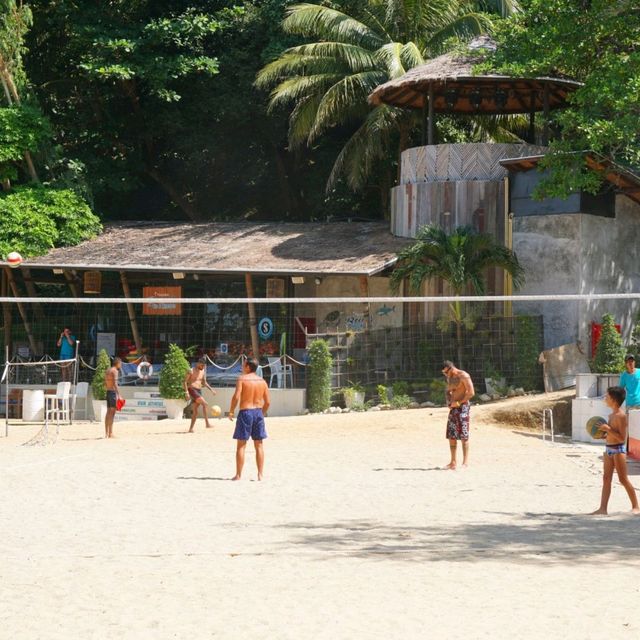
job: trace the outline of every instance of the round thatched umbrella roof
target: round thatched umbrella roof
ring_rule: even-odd
[[[431,108],[434,113],[454,113],[472,115],[484,114],[488,115],[529,113],[564,107],[567,103],[567,95],[579,87],[580,83],[568,79],[544,77],[530,78],[516,78],[494,74],[474,75],[472,67],[482,61],[483,53],[497,49],[495,42],[485,35],[473,40],[468,46],[468,52],[444,54],[423,65],[413,68],[402,76],[378,86],[369,96],[369,102],[374,105],[385,103],[393,106],[418,109],[425,107],[428,102],[428,96],[432,95],[433,101]]]

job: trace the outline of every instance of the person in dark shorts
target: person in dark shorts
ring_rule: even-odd
[[[216,392],[209,384],[206,379],[206,360],[202,357],[185,377],[184,383],[186,395],[192,400],[192,411],[190,427],[188,431],[189,433],[193,432],[199,408],[201,407],[205,421],[206,428],[211,428],[208,417],[208,406],[202,395],[202,390],[203,386],[209,389],[215,396]]]
[[[259,481],[263,480],[264,458],[263,441],[267,436],[264,419],[270,405],[269,389],[265,381],[257,375],[258,361],[254,358],[248,358],[243,364],[243,373],[238,379],[228,414],[229,419],[233,421],[235,408],[239,406],[239,411],[233,436],[237,441],[236,460],[236,475],[231,479],[235,481],[240,480],[245,460],[246,444],[249,438],[253,439],[256,453],[256,461]]]
[[[463,459],[462,466],[466,468],[468,464],[470,412],[470,400],[475,393],[472,381],[468,373],[459,369],[450,361],[445,361],[442,371],[447,380],[446,400],[450,409],[447,423],[446,436],[450,444],[451,461],[445,468],[455,470],[457,466],[457,442],[462,441]]]
[[[113,438],[113,424],[117,407],[117,401],[120,396],[119,389],[117,382],[122,363],[120,357],[114,358],[112,366],[108,369],[105,375],[106,398],[107,404],[107,410],[105,418],[105,438]]]

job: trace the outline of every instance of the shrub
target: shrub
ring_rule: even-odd
[[[333,360],[328,344],[325,340],[318,339],[312,342],[308,351],[309,358],[308,363],[308,384],[307,403],[308,407],[311,412],[320,412],[330,408],[331,392],[331,380]]]
[[[185,399],[184,380],[190,369],[190,365],[186,358],[184,351],[178,346],[170,343],[168,352],[165,357],[165,363],[159,375],[159,389],[161,396],[165,399]]]
[[[380,401],[381,404],[389,404],[389,400],[387,387],[383,385],[377,385],[377,391]]]
[[[615,326],[614,319],[611,314],[604,314],[602,321],[602,327],[601,336],[597,346],[596,354],[592,365],[595,373],[608,373],[617,374],[624,370],[624,360],[625,350],[622,339]]]
[[[435,378],[429,382],[428,387],[429,395],[429,399],[433,402],[440,404],[446,404],[446,396],[447,382],[443,379]]]
[[[394,395],[391,401],[391,407],[394,409],[404,409],[408,407],[411,402],[411,398],[405,394],[401,394],[397,395]]]
[[[392,384],[392,389],[394,397],[398,395],[408,395],[410,390],[409,382],[404,381],[397,381]]]
[[[541,366],[538,362],[538,358],[541,350],[541,346],[539,342],[539,334],[536,328],[533,318],[526,316],[518,316],[516,319],[516,372],[514,384],[528,390],[535,390],[541,388]]]
[[[104,348],[99,353],[97,358],[96,369],[91,382],[92,394],[95,400],[103,401],[106,400],[106,393],[105,378],[107,370],[111,367],[111,359]]]

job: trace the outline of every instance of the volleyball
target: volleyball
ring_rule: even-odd
[[[23,260],[21,255],[17,252],[10,252],[7,257],[7,263],[11,268],[15,268],[19,267]]]
[[[214,406],[211,406],[211,415],[214,417],[218,417],[222,414],[222,410],[220,406],[216,405],[212,405]]]
[[[594,439],[605,439],[607,435],[606,432],[600,429],[601,425],[606,424],[606,420],[599,416],[594,416],[587,421],[586,428],[587,433]]]

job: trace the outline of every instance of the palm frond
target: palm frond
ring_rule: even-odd
[[[282,56],[263,67],[257,75],[255,85],[261,89],[267,89],[289,77],[296,76],[307,76],[326,73],[348,73],[348,68],[337,60],[333,58],[286,52]]]
[[[402,46],[401,58],[403,65],[407,70],[425,63],[425,60],[420,51],[419,47],[413,42],[408,42]]]
[[[318,108],[322,99],[322,94],[318,93],[299,100],[292,112],[289,120],[288,139],[290,148],[295,149],[301,147],[307,142],[316,120]]]
[[[318,42],[298,46],[288,49],[287,53],[296,55],[318,57],[326,59],[334,59],[345,63],[349,70],[354,73],[375,67],[377,62],[375,52],[372,52],[360,46],[341,42]]]
[[[380,71],[367,71],[361,73],[350,75],[339,80],[326,91],[319,106],[315,125],[310,135],[310,140],[315,139],[330,127],[345,123],[354,108],[366,108],[368,96],[375,87],[384,82],[386,78],[384,73]]]
[[[284,81],[274,88],[270,96],[269,111],[278,107],[300,99],[305,99],[310,95],[315,93],[322,94],[342,78],[339,74],[318,74],[311,76],[295,76]]]
[[[482,13],[467,13],[448,22],[443,26],[433,31],[430,35],[425,45],[425,52],[430,56],[441,53],[445,44],[453,39],[468,40],[475,36],[491,32],[493,26],[491,21],[487,15]]]
[[[402,61],[403,44],[397,42],[393,42],[382,46],[376,51],[375,56],[387,70],[389,79],[397,78],[407,73]]]
[[[384,44],[384,40],[373,30],[362,22],[334,9],[314,4],[304,3],[289,7],[282,25],[284,30],[288,33],[301,35],[318,39],[349,43],[374,49]]]

